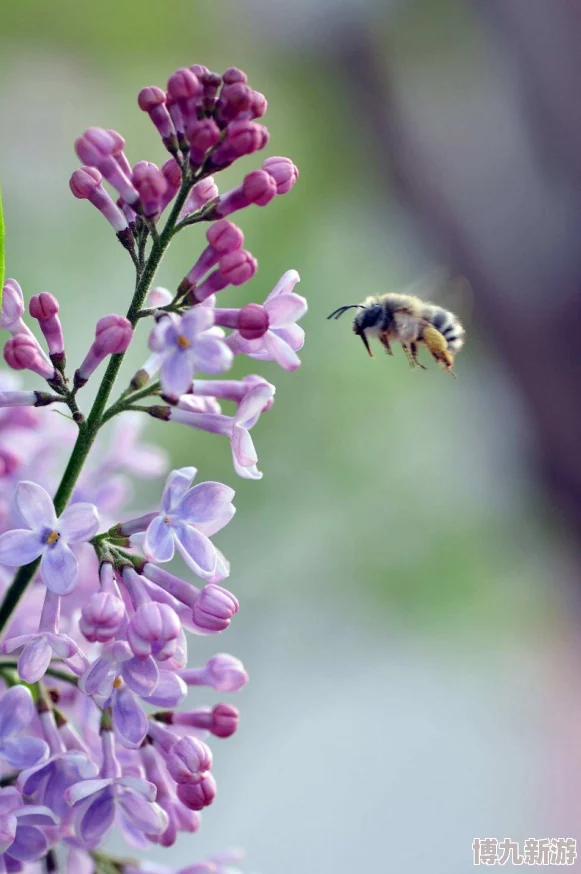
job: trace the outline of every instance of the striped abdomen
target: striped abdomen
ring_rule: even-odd
[[[440,307],[434,306],[430,306],[424,311],[424,316],[445,338],[447,342],[449,352],[456,353],[464,346],[465,331],[459,319],[452,313]]]

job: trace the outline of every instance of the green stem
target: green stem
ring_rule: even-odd
[[[120,399],[108,408],[104,413],[102,421],[103,424],[108,421],[116,415],[120,413],[128,410],[130,405],[136,401],[155,394],[160,390],[160,384],[158,380],[134,392],[128,394],[122,395]]]
[[[55,510],[58,516],[63,512],[72,494],[79,476],[99,430],[104,420],[103,415],[111,392],[123,361],[124,352],[111,357],[86,423],[80,430],[69,460],[54,499]],[[135,291],[126,316],[134,328],[148,292],[164,254],[171,240],[178,217],[196,178],[190,178],[184,173],[184,180],[162,232],[153,244],[142,273],[138,275]],[[39,565],[40,558],[32,563],[22,566],[17,572],[0,605],[0,633],[4,629],[13,612]]]

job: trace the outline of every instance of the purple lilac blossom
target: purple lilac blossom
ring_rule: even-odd
[[[67,848],[66,874],[92,874],[94,864],[88,851],[97,850],[114,822],[128,843],[144,850],[151,842],[170,847],[181,833],[194,833],[201,825],[200,811],[216,797],[212,752],[202,737],[230,738],[238,726],[238,710],[226,701],[207,708],[199,701],[180,711],[190,686],[199,695],[205,686],[225,694],[241,689],[249,678],[239,658],[221,652],[210,657],[202,667],[187,667],[188,632],[210,636],[226,631],[240,607],[236,596],[220,584],[229,574],[229,563],[210,539],[233,518],[233,490],[219,482],[193,483],[195,467],[170,472],[160,505],[128,513],[133,478],[157,477],[167,469],[167,454],[140,439],[147,404],[170,403],[161,417],[229,437],[236,471],[247,478],[260,478],[250,430],[273,402],[274,386],[255,374],[238,380],[197,378],[218,375],[231,368],[234,353],[295,368],[303,333],[294,323],[307,307],[292,289],[299,275],[289,271],[265,303],[216,309],[216,292],[242,285],[255,275],[258,261],[243,247],[243,233],[223,216],[252,204],[264,206],[294,185],[299,174],[290,158],[272,157],[246,175],[241,185],[220,197],[214,174],[266,146],[270,134],[258,120],[266,113],[266,98],[249,86],[244,72],[232,67],[221,76],[197,64],[171,75],[166,90],[151,85],[140,92],[139,105],[150,117],[171,156],[160,169],[146,159],[130,165],[122,135],[112,129],[90,128],[75,143],[84,166],[74,171],[69,185],[75,197],[89,200],[112,226],[136,265],[155,249],[155,222],[164,210],[184,225],[206,220],[207,244],[176,292],[156,287],[145,297],[147,310],[100,318],[88,354],[72,379],[66,376],[65,344],[57,299],[45,291],[31,296],[28,314],[39,323],[48,355],[25,322],[25,298],[16,280],[5,281],[0,324],[10,335],[4,357],[12,369],[29,369],[50,384],[43,390],[22,390],[15,376],[0,376],[0,597],[25,572],[29,583],[0,636],[0,776],[14,784],[0,790],[0,872],[53,870],[52,846],[59,860]],[[123,356],[141,319],[155,316],[150,345],[152,355],[127,389],[105,401],[102,414],[115,420],[109,442],[97,437],[88,460],[64,490],[58,474],[78,463],[78,444],[94,442],[96,414],[79,409],[75,394],[107,356]],[[235,874],[226,855],[186,867],[180,874]],[[175,576],[160,566],[177,551],[204,586]],[[94,387],[100,402],[120,359],[113,357],[105,381]],[[68,407],[73,421],[39,408],[56,403]],[[221,403],[234,404],[233,416],[222,414]],[[146,870],[123,863],[124,874]],[[35,689],[16,684],[16,674]],[[182,206],[172,209],[180,190]]]
[[[45,585],[57,595],[66,595],[74,588],[77,578],[78,562],[69,545],[89,541],[97,531],[99,519],[96,507],[88,503],[71,504],[58,519],[51,499],[46,490],[34,482],[24,481],[17,484],[15,496],[16,509],[27,527],[8,531],[0,536],[0,563],[15,567],[31,562],[40,557],[40,572]]]

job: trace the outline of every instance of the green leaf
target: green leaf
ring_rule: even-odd
[[[5,236],[5,231],[2,202],[1,191],[0,189],[0,306],[1,308],[4,281],[5,275],[5,248],[4,244]]]

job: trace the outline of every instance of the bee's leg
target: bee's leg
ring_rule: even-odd
[[[389,338],[387,332],[384,332],[379,334],[380,341],[384,347],[387,354],[391,356],[393,355],[393,353],[389,342]]]
[[[452,370],[452,366],[454,362],[453,354],[447,348],[448,344],[444,336],[435,328],[427,322],[422,325],[421,335],[420,339],[430,352],[433,357],[441,367],[453,376],[455,376]]]
[[[415,341],[410,344],[410,352],[413,363],[422,369],[427,371],[427,369],[418,359],[418,346]]]
[[[401,343],[402,347],[412,370],[415,366],[416,362],[410,348],[406,343]]]

